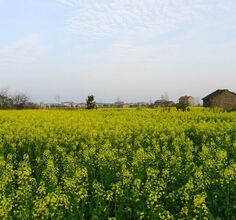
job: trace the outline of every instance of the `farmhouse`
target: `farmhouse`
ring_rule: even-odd
[[[156,100],[154,103],[154,107],[172,107],[176,104],[174,102],[163,99],[159,99],[161,100]]]
[[[77,105],[77,103],[73,102],[63,102],[60,104],[64,107],[71,108],[75,108]]]
[[[129,104],[125,103],[122,101],[118,101],[114,103],[114,106],[117,108],[126,108],[130,107]]]
[[[221,90],[219,89],[202,99],[203,101],[203,106],[206,107],[218,107],[222,108],[226,110],[229,110],[236,109],[236,95],[235,93],[230,91],[226,89]]]
[[[194,98],[191,96],[181,96],[179,99],[179,103],[185,103],[189,105],[190,106],[194,106],[195,104]]]

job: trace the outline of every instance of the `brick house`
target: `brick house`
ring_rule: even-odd
[[[206,107],[213,107],[211,108],[217,107],[224,108],[222,109],[229,110],[236,109],[236,95],[235,93],[230,91],[226,89],[222,89],[224,90],[217,90],[209,95],[202,99],[203,101],[203,106]]]
[[[62,102],[61,105],[68,108],[76,108],[77,104],[78,103],[72,102]]]
[[[129,108],[130,107],[129,104],[125,103],[121,101],[118,101],[114,103],[114,106],[117,108]]]
[[[154,107],[172,107],[176,104],[174,102],[163,99],[159,99],[161,100],[156,100],[154,103]]]
[[[179,98],[179,103],[186,103],[190,106],[194,106],[195,104],[194,97],[190,96],[183,96]]]

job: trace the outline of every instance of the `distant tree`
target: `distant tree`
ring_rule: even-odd
[[[26,107],[30,107],[28,105],[30,99],[29,98],[26,94],[22,93],[15,94],[14,96],[9,94],[8,89],[1,89],[0,92],[0,108],[3,109],[14,109],[14,108],[18,109],[22,109]],[[31,104],[33,104],[32,102]],[[35,108],[35,105],[34,106]]]
[[[176,104],[176,108],[177,110],[181,110],[185,112],[186,111],[190,111],[189,104],[186,102],[180,102]]]
[[[169,101],[169,96],[167,92],[165,92],[165,93],[161,95],[161,100],[164,100]]]
[[[86,101],[87,107],[87,109],[95,109],[96,108],[96,104],[94,95],[89,95],[91,96],[88,96]]]
[[[0,92],[0,108],[4,109],[12,107],[12,99],[10,95],[9,94],[8,89],[1,89]]]
[[[18,109],[22,109],[25,108],[30,99],[29,98],[26,94],[22,93],[18,94],[16,94],[16,95],[12,97],[13,105],[14,107]]]

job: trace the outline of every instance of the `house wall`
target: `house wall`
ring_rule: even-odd
[[[235,95],[232,93],[226,91],[214,97],[210,100],[210,107],[218,107],[223,108],[227,110],[234,109],[236,109],[236,95]]]
[[[195,104],[194,99],[195,98],[191,97],[188,99],[188,103],[190,106],[194,106]]]
[[[206,107],[211,107],[211,104],[210,99],[205,99],[207,100],[203,100],[203,106]]]
[[[179,97],[179,102],[183,102],[187,103],[191,106],[194,106],[195,104],[194,98],[192,97],[181,97],[180,99]]]

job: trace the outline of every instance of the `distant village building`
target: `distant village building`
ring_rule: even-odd
[[[190,96],[181,96],[179,99],[179,103],[186,103],[190,106],[195,106],[195,104],[194,97]]]
[[[111,103],[96,103],[96,106],[99,108],[106,108],[113,107],[113,104]]]
[[[63,102],[60,104],[64,107],[69,108],[76,108],[77,104],[78,103],[72,102]]]
[[[83,109],[87,108],[87,104],[85,103],[77,103],[76,106],[76,108],[80,108]]]
[[[217,107],[222,108],[226,110],[229,110],[236,109],[236,95],[235,93],[230,91],[226,89],[221,90],[219,89],[202,99],[203,101],[203,106],[206,107],[213,107],[211,108]]]
[[[114,106],[117,108],[126,108],[130,107],[129,104],[125,103],[121,101],[118,101],[114,103]]]
[[[24,108],[32,109],[36,109],[40,108],[40,105],[36,103],[32,102],[28,102],[26,103]]]
[[[105,103],[96,103],[96,105],[98,108],[102,108],[105,107]]]
[[[130,103],[129,106],[132,107],[148,107],[150,104],[146,102],[137,102],[135,103]]]
[[[44,107],[47,108],[60,108],[63,106],[61,104],[57,103],[48,103],[44,104]]]
[[[154,107],[172,107],[176,104],[172,101],[169,101],[164,99],[161,99],[154,102]]]
[[[129,108],[130,106],[130,105],[126,103],[120,108]]]

